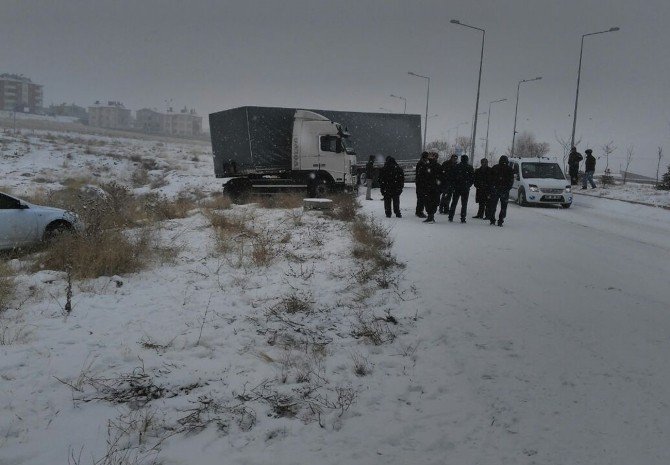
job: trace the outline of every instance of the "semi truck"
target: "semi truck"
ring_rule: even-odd
[[[394,156],[399,162],[417,159],[421,148],[421,122],[420,115],[350,112],[310,109],[245,106],[209,114],[215,174],[218,178],[225,178],[224,191],[235,197],[249,192],[262,193],[297,190],[307,191],[310,196],[321,197],[331,192],[355,189],[366,162],[372,154],[380,161],[375,166],[380,166],[386,156]]]

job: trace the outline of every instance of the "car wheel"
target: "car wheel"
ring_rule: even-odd
[[[572,203],[566,203],[562,204],[562,206],[565,210],[566,209],[570,208],[571,204]]]
[[[60,221],[49,224],[45,230],[44,237],[44,242],[50,242],[55,240],[63,235],[63,234],[70,233],[73,231],[72,225],[64,221]]]
[[[518,195],[517,197],[518,205],[521,206],[527,206],[527,202],[525,194],[525,192],[523,189],[519,189]]]

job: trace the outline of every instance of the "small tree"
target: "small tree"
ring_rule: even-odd
[[[564,172],[567,171],[567,161],[570,151],[571,147],[570,138],[564,138],[558,135],[555,130],[555,138],[558,143],[561,147],[563,152],[563,168]],[[575,141],[575,146],[578,146],[581,142],[581,137]]]
[[[532,133],[524,131],[516,140],[514,150],[514,156],[522,158],[534,158],[543,156],[549,153],[550,147],[548,143],[537,141],[535,137]]]
[[[658,154],[657,152],[658,159],[656,177],[656,182],[658,185],[659,179],[659,177],[660,163],[663,156],[663,149],[662,147],[658,147]]]
[[[626,155],[626,165],[625,170],[623,174],[623,184],[626,184],[628,173],[629,167],[631,163],[632,159],[634,155],[634,147],[635,146],[631,145],[627,148]]]
[[[616,146],[613,145],[613,141],[609,141],[609,142],[605,144],[601,147],[606,159],[606,163],[605,170],[606,172],[609,171],[609,158],[610,154],[614,152],[616,150]]]
[[[669,164],[667,171],[663,174],[661,182],[656,185],[657,189],[666,190],[670,190],[670,166]]]

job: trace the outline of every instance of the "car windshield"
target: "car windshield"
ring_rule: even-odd
[[[560,167],[557,163],[529,163],[525,162],[521,164],[523,178],[528,179],[538,178],[555,179],[566,179]]]

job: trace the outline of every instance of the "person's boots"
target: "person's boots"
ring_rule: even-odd
[[[435,223],[435,221],[433,215],[430,215],[422,222],[427,223]]]

